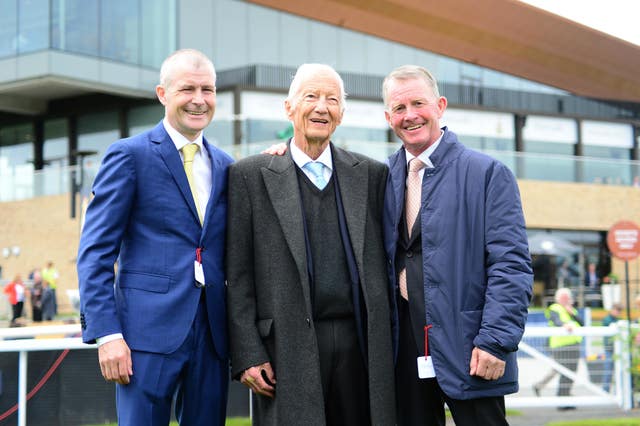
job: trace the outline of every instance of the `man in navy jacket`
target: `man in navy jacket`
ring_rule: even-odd
[[[403,147],[389,158],[390,173],[386,191],[385,212],[385,241],[394,298],[394,333],[399,425],[445,425],[444,402],[448,406],[457,425],[506,425],[504,395],[518,391],[516,351],[523,333],[532,291],[532,271],[519,192],[515,178],[506,166],[488,156],[468,149],[457,140],[457,136],[439,123],[447,105],[447,99],[440,96],[435,78],[426,69],[415,66],[403,66],[391,72],[384,81],[383,92],[386,119],[403,143]],[[412,230],[407,229],[405,214],[405,193],[408,164],[415,159],[422,161],[420,208]]]

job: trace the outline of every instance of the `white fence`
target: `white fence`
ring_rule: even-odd
[[[91,349],[96,346],[84,344],[80,337],[56,337],[60,336],[75,336],[80,334],[80,324],[71,324],[67,325],[22,327],[0,329],[0,352],[19,352],[18,387],[18,426],[27,426],[27,385],[28,353],[34,351]]]
[[[626,321],[621,321],[608,327],[583,327],[576,330],[572,334],[583,336],[579,358],[575,360],[578,366],[576,371],[571,371],[556,361],[549,353],[548,338],[555,335],[569,335],[564,328],[542,326],[531,326],[526,328],[523,340],[520,345],[518,360],[520,374],[519,378],[520,392],[506,397],[506,406],[513,408],[537,407],[594,406],[615,405],[625,409],[631,409],[633,401],[628,325]],[[610,390],[606,392],[602,368],[606,360],[604,358],[605,338],[610,338],[613,350]],[[557,396],[558,381],[561,374],[573,380],[570,396]],[[533,387],[550,370],[554,370],[558,373],[555,379],[540,391],[540,396],[536,396]]]

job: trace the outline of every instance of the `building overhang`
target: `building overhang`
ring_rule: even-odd
[[[0,111],[24,115],[38,115],[48,113],[50,102],[62,98],[70,98],[99,93],[135,98],[151,98],[155,97],[154,88],[157,83],[157,71],[97,58],[51,50],[47,50],[0,60]]]
[[[445,1],[401,0],[318,0],[311,2],[296,0],[245,0],[250,2],[390,40],[562,89],[576,95],[604,100],[640,102],[640,46],[616,38],[519,1],[511,0],[451,0]]]

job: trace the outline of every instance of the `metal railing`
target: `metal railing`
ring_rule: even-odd
[[[524,179],[563,182],[576,182],[609,185],[640,185],[640,161],[604,159],[563,155],[539,154],[508,151],[496,151],[484,150],[485,153],[505,163],[514,173],[518,179]],[[43,196],[69,193],[73,179],[83,181],[87,196],[98,166],[84,167],[84,179],[79,179],[79,166],[63,166],[35,171],[29,166],[22,165],[0,168],[0,202],[27,199]],[[400,147],[399,143],[337,139],[334,143],[346,149],[362,153],[378,160],[383,161]],[[237,159],[259,153],[271,145],[283,142],[275,139],[237,145],[227,145],[220,147]]]
[[[520,389],[518,393],[507,396],[505,400],[507,406],[513,408],[538,407],[587,406],[617,406],[627,410],[633,407],[632,375],[628,325],[626,321],[621,321],[608,327],[581,327],[573,331],[572,335],[583,336],[580,358],[574,360],[578,365],[577,371],[573,371],[565,367],[551,356],[547,342],[550,336],[566,336],[571,334],[561,327],[537,326],[527,326],[523,339],[519,346],[518,360],[520,374],[519,379]],[[556,371],[558,376],[563,375],[572,380],[572,396],[538,396],[534,394],[533,387],[540,380],[545,368]],[[596,371],[595,361],[604,362],[604,337],[613,339],[613,352],[611,376],[613,386],[611,392],[606,391],[603,383],[597,383],[604,378],[601,371]]]
[[[81,334],[80,324],[67,324],[69,325],[22,327],[12,328],[0,328],[0,352],[19,352],[18,385],[18,426],[27,426],[27,385],[28,353],[34,351],[94,349],[96,345],[88,345],[83,343],[81,337],[51,337],[56,335],[67,336],[75,336]],[[44,339],[36,337],[49,336],[49,338]]]

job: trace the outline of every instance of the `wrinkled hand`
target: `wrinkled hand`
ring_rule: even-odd
[[[268,362],[257,366],[251,367],[244,371],[240,379],[241,382],[258,394],[273,398],[275,394],[275,387],[276,381],[274,373],[270,363]]]
[[[470,366],[470,375],[480,377],[486,380],[496,380],[502,377],[504,374],[506,362],[477,347],[474,347],[471,357]]]
[[[287,144],[285,143],[279,143],[281,144],[276,144],[272,145],[261,152],[264,154],[276,155],[281,156],[285,154],[287,150]]]
[[[124,385],[129,384],[132,373],[133,375],[131,354],[130,350],[124,339],[117,339],[103,344],[99,346],[98,351],[99,362],[102,374],[105,380]]]

